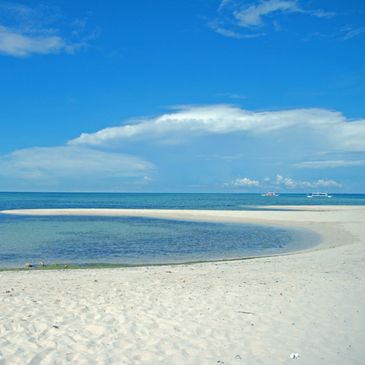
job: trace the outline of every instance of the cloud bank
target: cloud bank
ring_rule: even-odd
[[[109,183],[118,184],[123,185],[124,180],[132,181],[142,184],[146,183],[150,179],[149,175],[153,172],[154,166],[150,163],[140,158],[122,154],[95,150],[87,148],[61,146],[59,147],[37,147],[19,150],[0,156],[0,176],[15,181],[28,181],[36,187],[45,185],[52,186],[61,186],[66,180],[68,184],[77,183],[80,187],[80,183],[85,186],[96,186],[102,181],[106,190],[110,187]]]
[[[154,117],[134,119],[120,126],[105,128],[94,133],[84,133],[63,146],[49,147],[36,147],[15,151],[0,157],[0,178],[1,188],[7,190],[12,187],[31,188],[58,190],[109,191],[187,191],[197,189],[208,191],[223,191],[239,189],[257,190],[302,191],[340,188],[354,185],[357,190],[361,189],[363,159],[365,148],[365,120],[349,120],[341,112],[315,108],[266,111],[251,111],[228,105],[207,105],[203,106],[185,106]],[[347,167],[346,174],[336,169]],[[262,178],[266,176],[276,176],[273,178]],[[355,186],[352,181],[355,175]]]
[[[298,136],[304,140],[315,137],[320,145],[328,149],[344,151],[365,151],[365,120],[359,120],[351,121],[347,119],[339,112],[330,110],[314,108],[310,109],[297,109],[261,112],[250,111],[227,105],[211,105],[207,106],[186,106],[168,114],[164,114],[156,117],[138,120],[119,126],[106,128],[94,133],[83,133],[77,138],[69,141],[69,145],[80,146],[98,146],[121,145],[129,141],[143,140],[147,141],[177,139],[183,142],[184,136],[218,135],[226,135],[237,133],[244,135],[265,136],[276,131],[292,133],[292,139],[298,134],[298,130],[304,133]]]
[[[234,187],[256,187],[260,186],[260,182],[257,180],[252,179],[245,177],[243,178],[238,178],[231,182],[231,185]]]
[[[346,167],[361,166],[365,165],[365,160],[323,160],[319,161],[306,161],[294,164],[292,165],[297,168],[310,169],[336,168],[342,167]]]
[[[247,188],[260,187],[264,189],[280,189],[278,190],[287,189],[291,190],[298,189],[306,189],[329,188],[338,188],[342,187],[342,184],[334,180],[330,179],[321,179],[310,181],[296,180],[290,177],[285,177],[278,174],[274,179],[266,178],[261,181],[253,179],[246,177],[242,178],[238,178],[225,185],[231,186],[235,188]]]

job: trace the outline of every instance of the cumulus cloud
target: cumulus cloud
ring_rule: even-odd
[[[244,178],[238,178],[231,182],[230,186],[231,185],[234,187],[256,187],[260,186],[260,182],[257,180],[251,179],[246,177]]]
[[[122,182],[124,178],[140,178],[147,182],[148,176],[154,168],[152,164],[137,157],[115,153],[101,151],[78,147],[60,146],[62,147],[37,147],[18,150],[8,154],[0,156],[0,175],[4,178],[13,178],[36,182],[41,181],[55,182],[71,179],[80,181],[90,179],[96,180],[111,179]]]
[[[293,179],[293,178],[281,176],[282,175],[277,175],[275,181],[273,181],[273,184],[282,187],[289,189],[304,188],[312,188],[331,187],[335,187],[339,188],[343,185],[334,180],[328,179],[319,179],[315,181],[302,181]]]
[[[225,135],[239,132],[243,135],[268,136],[272,132],[278,131],[282,132],[291,131],[297,134],[299,129],[304,132],[299,137],[304,140],[316,137],[321,144],[330,149],[350,151],[365,151],[365,120],[348,121],[340,112],[318,108],[255,112],[228,105],[209,105],[207,106],[188,106],[180,108],[173,112],[155,117],[138,120],[119,126],[106,128],[94,133],[84,133],[74,140],[69,141],[69,145],[106,146],[124,143],[128,141],[145,140],[166,140],[179,138],[183,140],[183,136],[216,135]]]
[[[269,178],[265,178],[261,181],[245,177],[246,178],[238,178],[225,185],[230,186],[237,188],[254,187],[260,187],[270,189],[291,190],[298,189],[296,190],[306,189],[329,188],[338,188],[342,187],[342,184],[334,180],[330,179],[320,179],[311,181],[301,180],[296,180],[290,177],[286,177],[278,174],[274,179]]]

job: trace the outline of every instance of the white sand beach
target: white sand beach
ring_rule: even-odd
[[[0,272],[0,365],[72,364],[183,365],[233,364],[251,365],[300,364],[363,365],[365,361],[365,207],[347,206],[279,207],[288,210],[227,211],[75,209],[8,211],[2,213],[42,215],[83,215],[140,216],[163,218],[213,221],[258,223],[311,229],[321,234],[322,242],[313,249],[284,255],[246,260],[134,268]],[[298,354],[297,358],[291,358],[291,354]]]

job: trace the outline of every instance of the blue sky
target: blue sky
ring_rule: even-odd
[[[286,192],[328,191],[337,192],[365,192],[365,4],[363,0],[339,1],[252,0],[120,1],[36,1],[0,1],[0,191],[52,191],[251,192],[271,190]]]

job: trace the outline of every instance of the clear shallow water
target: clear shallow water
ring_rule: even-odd
[[[215,260],[263,255],[286,252],[314,245],[318,237],[307,232],[254,225],[212,223],[124,217],[20,217],[2,215],[0,219],[0,267],[22,267],[27,261],[36,264],[42,261],[48,264],[93,264],[100,263],[127,264],[168,263]]]
[[[16,267],[23,266],[25,262],[68,263],[110,263],[135,264],[198,261],[265,255],[290,251],[307,247],[318,241],[318,237],[299,231],[291,231],[269,227],[232,224],[171,221],[142,218],[60,217],[30,217],[0,215],[0,267]],[[204,194],[86,193],[0,193],[0,210],[12,209],[51,208],[134,208],[157,209],[208,209],[233,210],[254,209],[258,206],[275,205],[365,205],[365,194],[336,194],[330,199],[308,199],[305,194],[282,194],[278,197],[263,197],[259,194]]]

